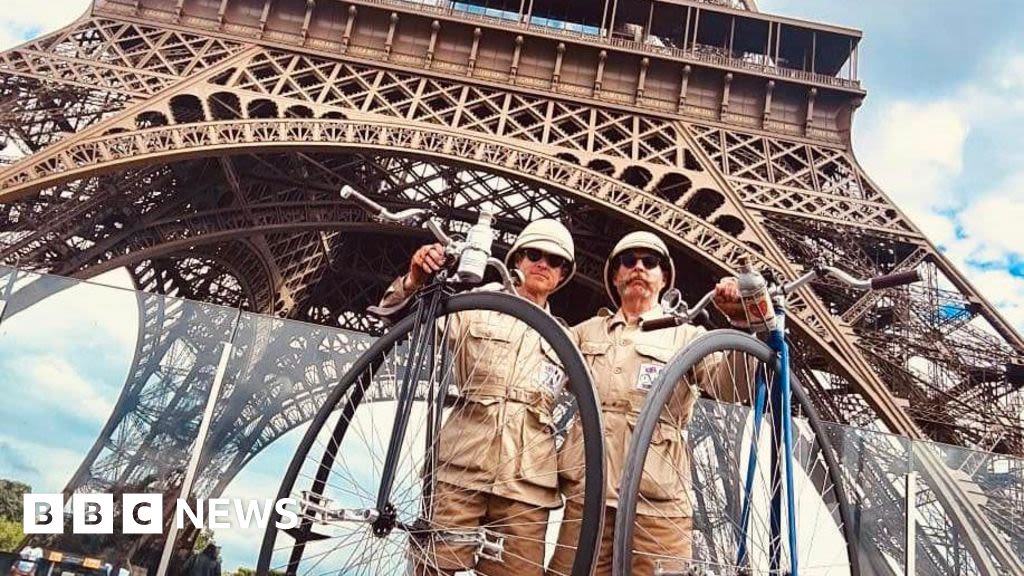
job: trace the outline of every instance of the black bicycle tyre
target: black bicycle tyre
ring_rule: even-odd
[[[585,512],[571,576],[589,576],[594,569],[603,521],[602,510],[605,498],[605,470],[603,424],[594,387],[589,372],[579,351],[556,320],[543,310],[522,298],[499,292],[470,292],[456,295],[441,301],[436,318],[459,312],[474,310],[492,311],[509,315],[525,323],[547,341],[562,364],[578,406],[578,415],[584,436],[585,490],[583,506]],[[397,323],[366,350],[341,379],[321,408],[317,412],[298,447],[284,476],[277,495],[278,500],[287,498],[291,493],[302,466],[318,435],[332,413],[341,408],[338,404],[350,389],[366,372],[374,360],[390,350],[412,332],[415,316],[408,315]],[[264,576],[269,573],[278,529],[274,525],[281,517],[275,510],[271,515],[263,539],[256,569],[257,575]],[[427,325],[433,325],[435,319],[430,319]]]
[[[625,462],[620,488],[620,497],[613,542],[613,576],[630,576],[633,559],[632,543],[634,534],[637,501],[644,465],[657,423],[664,407],[671,397],[674,386],[664,385],[665,382],[677,382],[695,365],[710,354],[723,351],[740,351],[756,358],[761,362],[778,367],[778,359],[775,352],[765,343],[746,333],[730,329],[718,329],[700,336],[675,355],[661,372],[646,400],[636,423]],[[828,474],[835,488],[852,576],[859,575],[859,556],[853,516],[842,482],[839,465],[832,446],[820,446],[828,468]],[[818,441],[824,441],[829,437],[824,435],[818,414],[802,386],[792,376],[791,387],[794,398],[807,418],[808,424]]]

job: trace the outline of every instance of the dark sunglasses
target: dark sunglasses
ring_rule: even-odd
[[[635,253],[630,252],[619,256],[619,261],[621,265],[628,269],[632,268],[636,265],[638,261],[642,263],[645,269],[651,270],[660,265],[661,263],[661,257],[649,254],[641,256],[639,256]]]
[[[543,252],[543,251],[533,248],[527,248],[522,251],[523,253],[530,262],[538,262],[543,259],[547,262],[548,266],[555,269],[562,268],[567,266],[567,260],[560,256]]]

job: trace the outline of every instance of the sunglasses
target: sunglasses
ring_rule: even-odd
[[[644,268],[650,271],[661,264],[661,257],[655,255],[647,254],[641,256],[631,252],[620,255],[619,258],[620,265],[628,269],[632,268],[636,265],[638,261],[642,263]]]
[[[566,267],[568,263],[566,259],[560,256],[543,252],[543,251],[533,248],[526,248],[522,252],[528,260],[535,263],[541,261],[542,259],[546,261],[549,267],[556,269]]]

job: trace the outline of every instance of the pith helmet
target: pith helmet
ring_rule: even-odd
[[[568,283],[576,271],[576,264],[574,254],[574,241],[568,229],[557,220],[544,218],[536,220],[530,223],[524,228],[507,254],[505,263],[508,268],[513,269],[516,253],[525,248],[534,248],[544,252],[565,258],[570,263],[570,270],[559,284],[555,287],[556,291]]]
[[[620,305],[619,297],[612,282],[615,271],[612,266],[620,254],[631,249],[646,249],[661,255],[663,270],[665,274],[666,288],[674,287],[675,277],[675,268],[667,246],[660,238],[651,232],[643,231],[636,231],[626,235],[616,244],[605,263],[604,275],[606,292],[611,300],[616,306]]]

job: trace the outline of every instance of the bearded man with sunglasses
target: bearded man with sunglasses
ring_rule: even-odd
[[[440,432],[430,524],[462,534],[481,526],[505,536],[502,560],[475,556],[477,545],[434,539],[410,551],[418,574],[448,574],[469,569],[486,576],[540,576],[544,570],[544,550],[550,510],[561,506],[554,434],[551,427],[554,399],[565,379],[556,356],[532,329],[505,314],[476,310],[450,315],[446,326],[439,326],[447,341],[460,396]],[[541,219],[526,225],[507,255],[506,266],[521,273],[522,281],[517,288],[519,296],[550,312],[547,298],[567,284],[575,272],[574,243],[569,231],[555,219]],[[423,246],[413,254],[407,274],[394,281],[383,298],[380,309],[399,310],[433,275],[445,266],[445,252],[439,243]],[[480,290],[501,290],[501,284],[484,285]]]
[[[607,493],[604,528],[595,575],[603,576],[612,574],[612,547],[620,481],[633,428],[649,391],[661,369],[677,351],[705,332],[704,328],[688,325],[648,332],[640,331],[639,320],[665,316],[658,300],[663,289],[674,286],[675,268],[666,244],[652,233],[640,231],[625,235],[613,249],[605,265],[605,285],[608,296],[618,309],[614,313],[603,307],[595,317],[573,328],[581,351],[592,372],[601,406],[605,434]],[[689,494],[689,465],[684,433],[699,393],[697,386],[721,401],[738,401],[726,386],[716,387],[716,378],[709,372],[698,372],[697,382],[681,382],[663,414],[650,448],[641,482],[634,545],[636,552],[632,572],[633,576],[653,575],[658,557],[690,558],[692,548],[692,507]],[[559,455],[566,509],[557,547],[548,574],[569,575],[575,552],[569,543],[576,542],[582,511],[582,477],[583,449],[581,428],[577,424],[571,428]],[[743,312],[734,278],[717,284],[713,303],[730,318],[742,318]],[[720,363],[724,356],[711,360]]]

